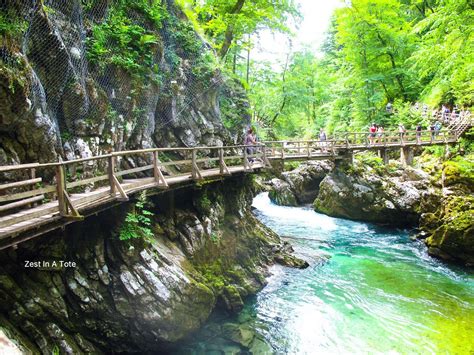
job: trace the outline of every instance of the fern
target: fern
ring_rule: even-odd
[[[129,240],[138,238],[142,238],[149,239],[153,237],[153,233],[151,228],[152,224],[152,219],[153,213],[145,208],[150,204],[147,200],[146,193],[144,192],[139,195],[138,200],[133,207],[132,211],[128,213],[126,217],[123,225],[120,231],[119,238],[121,240]]]

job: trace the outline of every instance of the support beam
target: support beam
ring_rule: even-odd
[[[68,209],[68,214],[66,217],[71,219],[78,220],[83,220],[84,218],[85,217],[79,214],[81,213],[78,212],[73,204],[73,203],[68,194],[67,191],[64,191],[64,195],[66,204]]]
[[[390,162],[389,161],[388,149],[382,148],[383,149],[379,149],[378,152],[379,157],[382,159],[384,164],[386,165]]]
[[[221,148],[219,150],[219,170],[221,175],[231,175],[231,174],[225,162],[224,157],[224,150],[225,149]]]
[[[413,165],[414,153],[413,148],[409,147],[402,147],[400,150],[400,155],[401,163],[405,166],[411,166]]]
[[[158,156],[158,152],[156,151],[154,152],[153,153],[153,165],[154,175],[155,181],[159,187],[168,188],[169,186],[161,171],[160,166],[160,162]]]
[[[120,193],[121,197],[117,198],[117,200],[122,201],[128,201],[129,199],[127,195],[123,189],[120,183],[115,175],[112,176],[114,186],[118,191]]]
[[[201,173],[197,164],[197,153],[196,149],[193,149],[192,152],[192,178],[195,180],[201,180],[202,178],[202,177]]]
[[[116,191],[115,186],[114,176],[115,166],[115,157],[113,156],[109,156],[108,159],[108,165],[107,167],[109,180],[110,192],[111,195],[115,195]]]
[[[271,170],[272,166],[267,156],[267,154],[266,147],[264,146],[262,147],[263,153],[263,157],[262,155],[263,161],[263,162],[266,168],[270,168]]]
[[[67,207],[66,205],[64,193],[66,190],[65,174],[64,167],[63,165],[58,165],[56,169],[56,189],[58,204],[59,212],[61,216],[66,216],[67,214]]]

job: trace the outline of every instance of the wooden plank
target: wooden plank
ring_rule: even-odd
[[[100,181],[106,180],[108,179],[108,175],[103,175],[95,177],[94,177],[83,180],[76,181],[71,183],[68,183],[68,188],[72,188],[89,184],[94,183]]]
[[[116,176],[121,176],[134,173],[140,172],[153,169],[154,166],[152,165],[145,165],[147,166],[138,167],[126,170],[118,171],[113,174]]]
[[[32,209],[27,210],[4,217],[0,218],[0,228],[13,225],[23,221],[39,217],[49,213],[57,212],[59,211],[56,201],[53,205],[49,204],[40,206]]]
[[[36,183],[40,183],[42,180],[42,178],[32,178],[34,179],[30,179],[16,182],[4,184],[0,185],[0,191],[6,189],[18,187],[31,185]]]
[[[32,163],[30,164],[20,164],[16,165],[0,166],[0,172],[4,172],[18,170],[34,168],[40,166],[40,164],[38,163]]]
[[[204,158],[196,159],[196,161],[197,163],[204,162],[219,161],[219,157],[215,158]]]
[[[8,195],[0,196],[0,202],[5,202],[18,200],[37,195],[50,193],[56,191],[56,186],[51,186],[51,185],[42,188],[23,192],[10,195]]]
[[[27,205],[31,203],[42,201],[44,199],[44,195],[41,195],[37,196],[26,199],[8,204],[0,206],[0,212],[2,212],[11,209],[21,207]]]
[[[176,160],[178,161],[162,162],[161,165],[163,166],[178,165],[191,164],[192,162],[192,160]]]

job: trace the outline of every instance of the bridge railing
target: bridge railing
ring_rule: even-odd
[[[0,167],[0,178],[5,182],[0,184],[0,228],[8,226],[47,214],[56,213],[73,218],[81,218],[78,210],[83,207],[113,196],[119,200],[128,200],[127,191],[138,189],[144,186],[150,187],[167,188],[169,181],[175,179],[181,181],[202,179],[213,168],[212,175],[230,175],[232,167],[239,166],[246,170],[251,170],[251,160],[267,161],[265,156],[266,152],[261,145],[248,146],[236,145],[222,147],[164,148],[154,148],[119,152],[86,158],[42,164],[37,163],[6,166]],[[13,218],[7,218],[11,214],[27,208],[29,213]]]
[[[336,153],[334,149],[336,145],[337,140],[328,140],[324,141],[312,140],[295,140],[291,141],[263,141],[267,157],[273,159],[303,158],[308,157],[335,155]]]
[[[420,131],[412,130],[408,130],[402,133],[394,131],[378,132],[373,133],[365,132],[336,133],[332,138],[336,148],[342,148],[346,147],[351,148],[374,146],[394,146],[410,144],[430,144],[447,142],[451,142],[457,139],[455,131],[449,130],[424,130]]]

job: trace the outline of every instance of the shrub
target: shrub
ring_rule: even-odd
[[[138,238],[153,238],[153,233],[151,229],[151,223],[152,225],[151,217],[154,214],[145,208],[148,204],[146,194],[144,191],[139,197],[138,200],[133,207],[132,211],[128,213],[126,217],[119,236],[120,240],[128,240]]]

